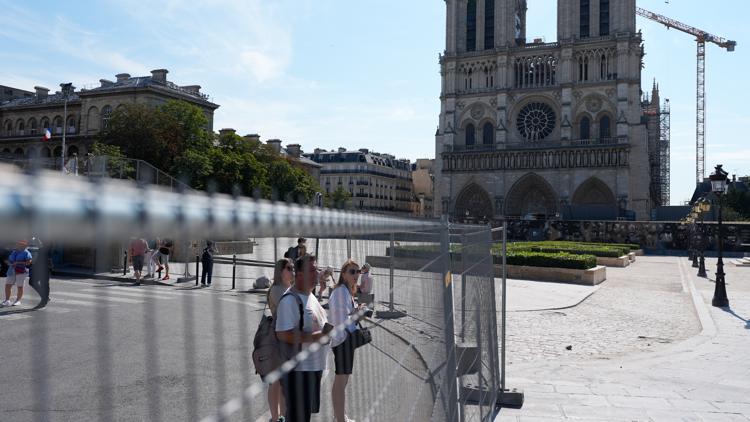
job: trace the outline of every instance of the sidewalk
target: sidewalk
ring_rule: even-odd
[[[508,367],[507,386],[525,390],[525,403],[522,409],[501,409],[495,421],[560,421],[568,419],[614,421],[750,421],[750,361],[746,356],[750,348],[750,273],[749,269],[725,265],[731,311],[710,306],[714,284],[710,280],[698,278],[686,258],[662,258],[671,261],[661,271],[650,276],[656,279],[676,271],[691,295],[701,326],[700,333],[680,342],[657,348],[655,352],[637,352],[618,357],[589,358],[561,360]],[[706,261],[709,273],[715,270],[715,258]]]

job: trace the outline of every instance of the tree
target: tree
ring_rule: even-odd
[[[729,220],[750,220],[750,191],[742,191],[735,186],[730,185],[726,195],[725,202],[727,208],[725,217]]]
[[[340,186],[333,192],[325,194],[324,203],[325,207],[333,208],[346,209],[348,202],[351,197],[351,194]]]

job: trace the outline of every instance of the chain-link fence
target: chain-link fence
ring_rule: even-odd
[[[255,282],[261,275],[273,279],[273,265],[301,237],[306,237],[306,252],[317,255],[316,294],[326,306],[348,258],[354,260],[358,269],[369,263],[369,290],[360,275],[357,301],[376,311],[370,316],[363,307],[355,315],[372,334],[372,342],[357,349],[346,393],[346,414],[354,420],[491,421],[502,389],[498,319],[501,311],[501,287],[494,275],[501,268],[490,253],[492,238],[489,226],[455,226],[442,222],[353,213],[203,193],[178,193],[109,180],[68,179],[53,173],[24,174],[4,167],[0,171],[0,235],[5,246],[19,239],[43,239],[47,254],[65,262],[65,251],[75,247],[105,268],[123,260],[114,247],[131,238],[169,238],[177,245],[185,245],[184,259],[170,262],[171,272],[180,276],[136,287],[128,283],[53,277],[50,282],[52,299],[47,305],[0,308],[0,323],[14,340],[3,342],[3,355],[13,371],[0,371],[0,383],[13,386],[14,393],[0,397],[0,420],[269,420],[268,387],[255,372],[251,357],[256,329],[266,310],[267,290]],[[296,353],[290,362],[298,362],[321,347],[327,363],[321,379],[320,410],[311,420],[333,421],[332,388],[337,376],[327,336]],[[195,259],[203,243],[198,238],[225,242],[215,257],[212,287],[197,286]],[[283,365],[267,377],[268,382],[286,377],[295,365]],[[333,335],[345,331],[352,318],[334,328]],[[41,261],[35,260],[31,271],[41,275]],[[252,250],[235,250],[239,244]],[[322,276],[330,266],[330,278]]]

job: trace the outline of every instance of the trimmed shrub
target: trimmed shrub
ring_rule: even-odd
[[[584,270],[596,267],[596,257],[592,255],[586,255],[562,253],[546,253],[527,251],[508,251],[506,261],[508,265],[546,267],[576,269]]]

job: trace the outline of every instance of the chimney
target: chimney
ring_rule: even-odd
[[[323,152],[327,152],[323,149],[319,148],[315,148],[314,150],[314,154],[316,154],[316,155],[321,153]]]
[[[280,153],[281,149],[281,140],[277,139],[271,139],[266,141],[267,145],[268,145],[274,149],[277,153]]]
[[[166,76],[169,70],[165,69],[157,69],[151,71],[152,76],[152,80],[159,82],[164,83],[167,81]]]
[[[342,147],[339,147],[338,150],[339,153],[342,153],[347,151],[346,148]]]
[[[359,153],[360,152],[364,154],[368,154],[369,152],[369,150],[365,148],[361,148],[363,149],[359,149]]]
[[[182,86],[181,88],[189,93],[196,95],[199,95],[200,93],[201,86],[199,85],[188,85],[186,86]]]
[[[49,89],[44,87],[39,86],[35,86],[36,96],[41,99],[48,97]]]
[[[247,140],[245,141],[256,142],[260,142],[260,135],[256,134],[249,134],[244,136],[243,135],[243,139]]]
[[[111,81],[106,79],[100,79],[99,81],[101,85],[101,87],[106,87],[111,86],[115,83]]]
[[[290,155],[294,157],[295,158],[299,158],[301,154],[301,145],[299,144],[288,144],[286,148]]]
[[[130,78],[131,76],[130,74],[126,73],[122,73],[115,75],[116,77],[116,81],[118,82],[122,82]]]
[[[233,136],[236,132],[235,129],[231,128],[221,128],[219,132],[220,136],[227,134],[232,134]]]

